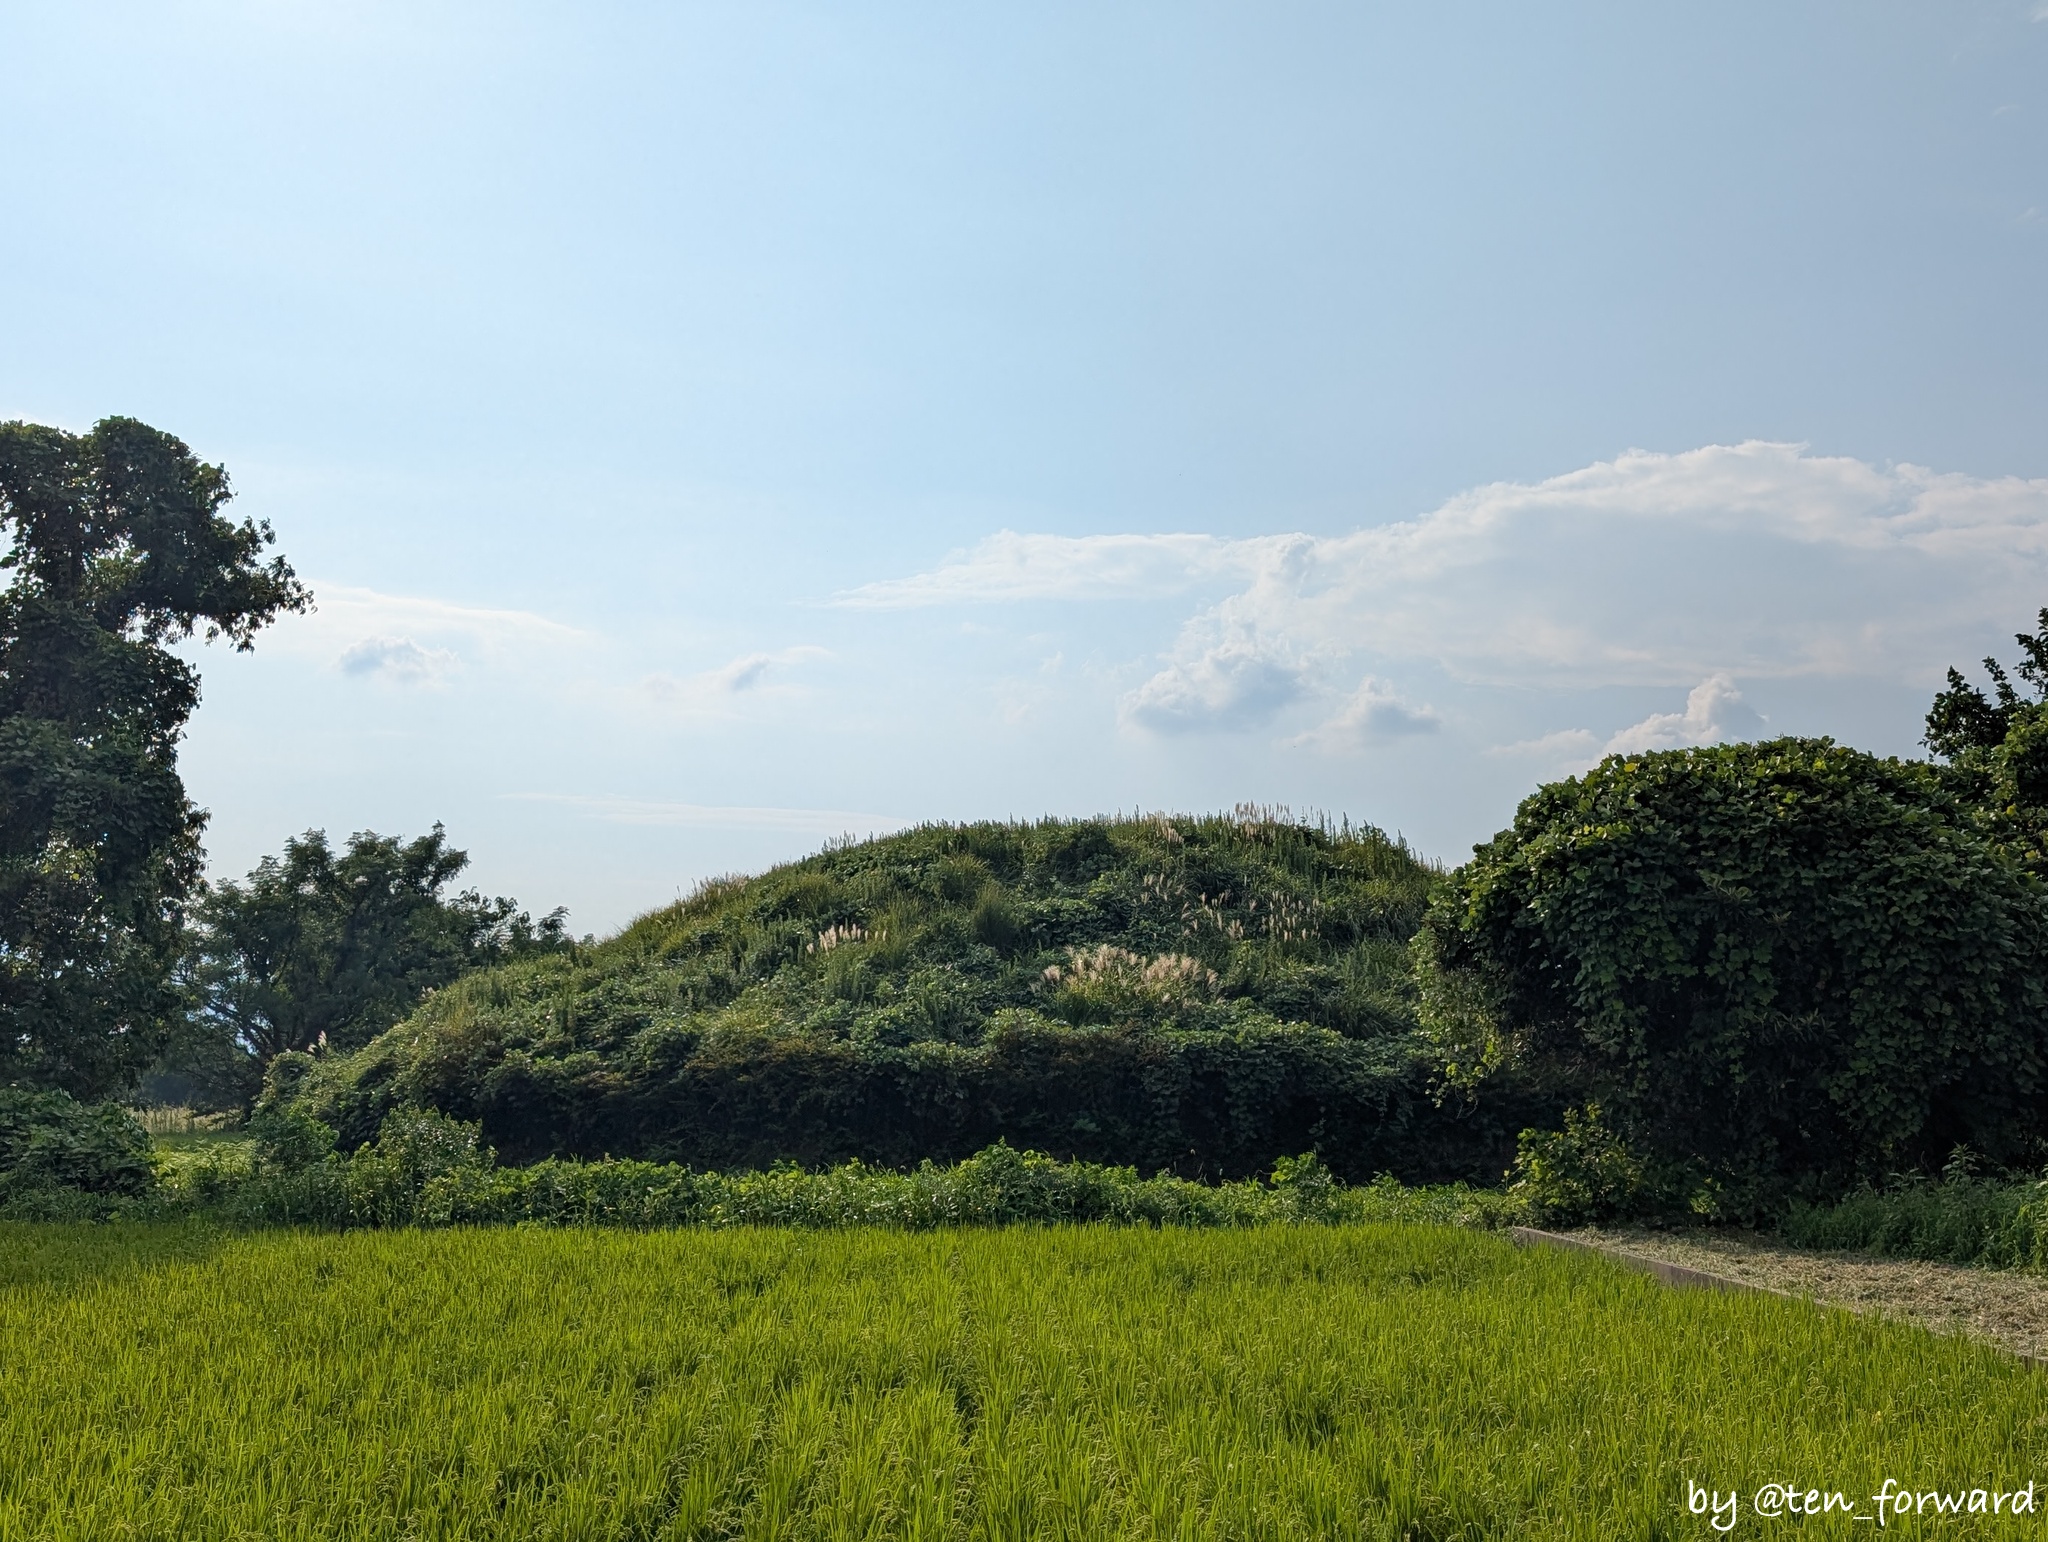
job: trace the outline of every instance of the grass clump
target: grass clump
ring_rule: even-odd
[[[1907,1183],[1888,1191],[1864,1190],[1830,1206],[1795,1205],[1779,1227],[1784,1239],[1798,1247],[1851,1251],[1972,1266],[2048,1272],[2048,1180],[1983,1178],[1954,1172],[1941,1182]]]

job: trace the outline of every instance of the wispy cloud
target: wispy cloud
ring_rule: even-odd
[[[524,668],[537,659],[593,640],[578,629],[527,611],[468,606],[424,596],[405,596],[313,580],[316,608],[306,615],[283,617],[262,641],[263,651],[313,656],[350,674],[416,683],[443,678],[465,662],[519,662]]]
[[[503,794],[508,800],[568,807],[608,823],[651,826],[768,829],[827,836],[843,834],[867,835],[891,832],[908,827],[914,821],[891,815],[843,810],[714,805],[593,795],[535,793]]]
[[[1301,539],[1288,536],[1234,540],[1201,534],[1055,536],[1005,531],[990,536],[970,550],[954,553],[929,572],[864,585],[835,596],[833,604],[854,608],[891,609],[953,604],[1048,600],[1071,601],[1165,597],[1183,593],[1206,580],[1243,578],[1255,570],[1266,546]]]
[[[800,645],[773,652],[757,652],[741,655],[714,669],[685,676],[654,674],[643,682],[644,689],[661,701],[680,705],[707,705],[762,691],[769,685],[771,671],[830,655],[828,650],[818,646]]]

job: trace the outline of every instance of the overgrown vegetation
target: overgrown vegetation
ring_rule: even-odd
[[[134,1120],[110,1104],[82,1105],[63,1093],[0,1088],[0,1214],[97,1215],[150,1191],[156,1178],[150,1139]]]
[[[264,624],[310,602],[263,525],[226,519],[227,476],[147,425],[114,417],[86,434],[0,423],[0,519],[12,536],[0,600],[0,1097],[0,1206],[95,1215],[149,1181],[131,1121],[69,1100],[131,1095],[152,1063],[151,1096],[257,1116],[264,1153],[235,1192],[273,1188],[330,1220],[343,1213],[313,1189],[370,1180],[396,1130],[473,1127],[501,1155],[474,1215],[526,1215],[519,1166],[577,1161],[575,1183],[602,1189],[638,1161],[667,1172],[801,1167],[934,1172],[995,1148],[1203,1182],[1250,1179],[1308,1151],[1338,1180],[1494,1181],[1512,1159],[1512,1204],[1552,1222],[1621,1217],[1769,1220],[1936,1170],[1957,1149],[2015,1175],[2048,1160],[2048,612],[2011,670],[1987,658],[1988,694],[1953,669],[1925,719],[1933,763],[1898,762],[1808,738],[1617,757],[1525,799],[1511,827],[1446,876],[1377,831],[1298,821],[1279,811],[937,827],[829,850],[756,878],[719,880],[602,944],[573,945],[557,912],[536,922],[509,900],[443,893],[467,861],[439,829],[410,842],[359,832],[338,852],[318,830],[201,899],[199,830],[174,762],[198,678],[166,645],[201,630],[245,648]],[[320,1148],[285,1162],[289,1130]]]
[[[1249,808],[1230,818],[1145,818],[935,827],[827,851],[754,879],[717,882],[605,943],[466,976],[358,1054],[281,1057],[268,1101],[316,1116],[350,1149],[371,1139],[392,1108],[422,1107],[475,1123],[508,1161],[611,1154],[725,1169],[860,1161],[894,1168],[957,1160],[1001,1140],[1063,1157],[1213,1179],[1263,1173],[1279,1158],[1312,1149],[1346,1179],[1392,1171],[1417,1182],[1498,1175],[1532,1109],[1509,1085],[1482,1107],[1438,1098],[1417,1026],[1406,950],[1437,874],[1379,831],[1328,828]]]
[[[1975,813],[1987,834],[2039,876],[2048,876],[2048,607],[2039,612],[2036,633],[2015,635],[2021,656],[2010,673],[1993,657],[1982,661],[1993,688],[1989,696],[1950,667],[1945,689],[1937,695],[1926,718],[1924,742],[1941,762],[1944,780]],[[2026,695],[2012,682],[2015,674],[2032,695]]]
[[[332,1132],[295,1111],[259,1114],[250,1140],[212,1144],[173,1156],[149,1199],[103,1212],[142,1216],[192,1216],[236,1226],[305,1225],[332,1227],[524,1224],[644,1228],[788,1225],[819,1229],[869,1225],[922,1231],[941,1226],[1067,1223],[1202,1227],[1408,1219],[1491,1225],[1510,1214],[1503,1194],[1457,1186],[1410,1190],[1388,1178],[1364,1187],[1345,1187],[1312,1155],[1282,1159],[1267,1180],[1208,1184],[1093,1164],[1066,1163],[999,1144],[949,1167],[927,1162],[902,1173],[852,1163],[810,1173],[793,1166],[727,1174],[640,1161],[551,1159],[523,1167],[500,1167],[475,1130],[432,1112],[400,1108],[388,1116],[378,1138],[348,1154],[335,1152]]]
[[[1780,1227],[1784,1239],[1797,1246],[1988,1267],[2048,1271],[2048,1180],[1981,1177],[1959,1167],[1938,1181],[1906,1181],[1884,1189],[1866,1189],[1827,1206],[1794,1204]]]
[[[1523,802],[1514,823],[1447,883],[1426,919],[1418,954],[1430,1023],[1457,1076],[1476,1084],[1505,1067],[1599,1110],[1530,1155],[1583,1189],[1604,1162],[1602,1209],[1752,1218],[1773,1214],[1790,1197],[1825,1198],[1898,1169],[1935,1168],[1958,1143],[2010,1164],[2040,1160],[2048,1060],[2048,897],[2015,857],[1992,841],[1932,767],[1870,757],[1823,740],[1785,740],[1610,759]],[[1616,1165],[1611,1136],[1629,1159]]]

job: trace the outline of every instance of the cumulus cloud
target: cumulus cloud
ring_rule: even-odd
[[[1765,725],[1762,717],[1746,704],[1731,678],[1716,674],[1691,690],[1683,712],[1655,714],[1614,734],[1603,748],[1603,754],[1626,754],[1735,741],[1756,737]]]
[[[1388,682],[1367,675],[1334,716],[1293,742],[1338,749],[1438,732],[1443,720],[1432,707],[1408,703]]]
[[[1263,649],[1253,640],[1238,638],[1216,642],[1172,663],[1125,696],[1120,704],[1122,718],[1129,723],[1161,733],[1240,729],[1262,725],[1303,694],[1303,668],[1278,653]]]
[[[444,675],[460,661],[450,650],[424,648],[410,638],[380,636],[361,639],[340,654],[339,666],[346,673],[362,676],[374,675],[407,683],[416,683]]]
[[[1565,729],[1531,740],[1499,747],[1491,753],[1517,755],[1557,763],[1575,772],[1591,766],[1607,756],[1734,742],[1760,737],[1768,731],[1766,720],[1745,702],[1732,677],[1717,673],[1690,690],[1683,711],[1653,714],[1604,738],[1585,728]]]
[[[1547,686],[1684,685],[1724,672],[1749,678],[1860,675],[1920,681],[1992,614],[2028,615],[2048,582],[2048,480],[1990,479],[1811,454],[1798,445],[1756,442],[1669,454],[1635,451],[1545,481],[1496,483],[1461,494],[1417,519],[1331,536],[1284,534],[1237,540],[1197,535],[1057,537],[1002,533],[922,574],[849,592],[840,602],[865,606],[1193,595],[1198,603],[1167,666],[1125,700],[1126,717],[1152,724],[1251,723],[1357,656],[1385,671],[1401,660],[1427,661],[1460,682]]]

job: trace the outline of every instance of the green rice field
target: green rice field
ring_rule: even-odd
[[[1517,1248],[1487,1232],[1424,1224],[1196,1231],[1084,1227],[905,1232],[470,1229],[337,1233],[0,1225],[0,1535],[9,1538],[1236,1538],[1874,1536],[1871,1497],[1889,1476],[1906,1489],[2010,1491],[2048,1476],[2048,1379],[1991,1349],[1785,1300],[1671,1290],[1591,1256]],[[1887,1515],[1885,1535],[2037,1535],[2041,1515]],[[1752,1496],[1766,1482],[1840,1492],[1858,1516],[1758,1516]],[[1689,1508],[1692,1487],[1741,1495],[1727,1531]]]

